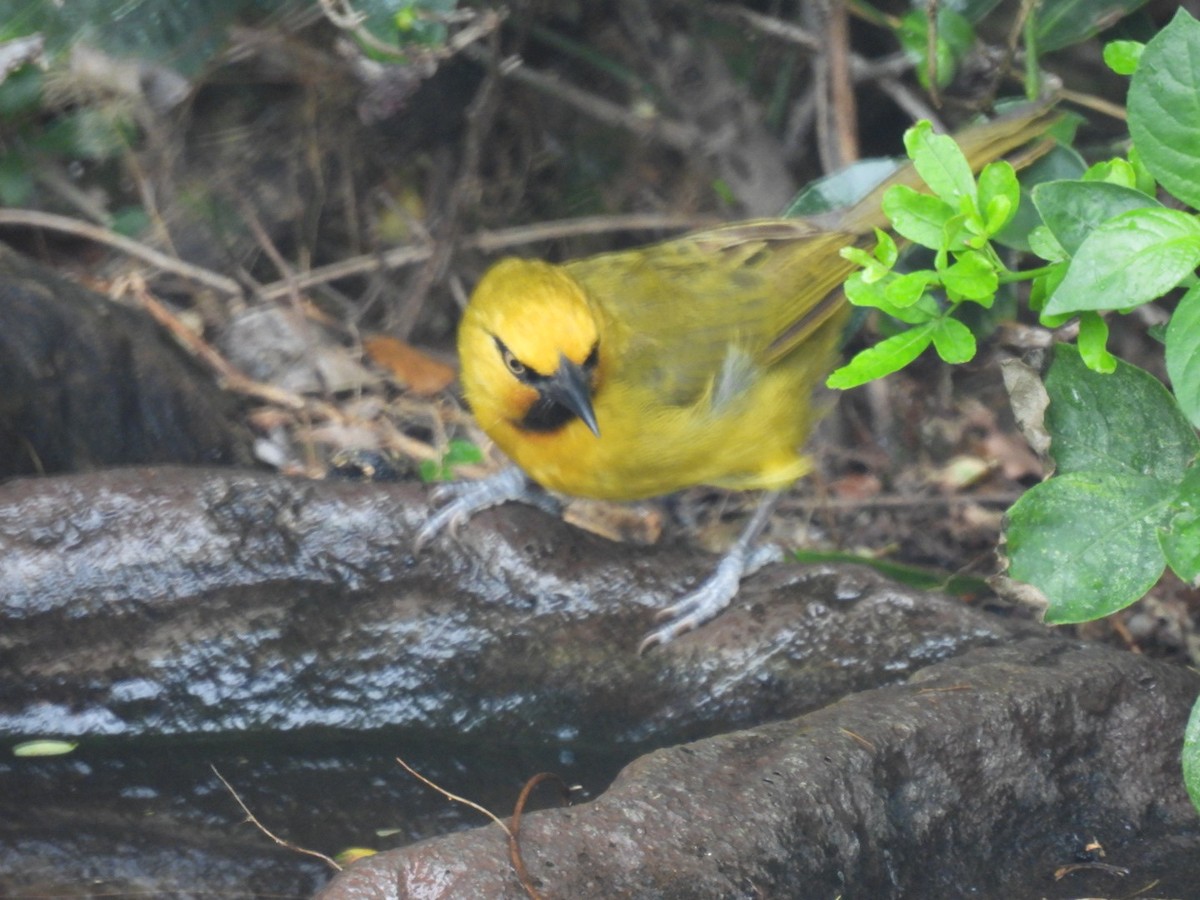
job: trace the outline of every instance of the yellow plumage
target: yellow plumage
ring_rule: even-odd
[[[853,208],[818,219],[753,221],[700,232],[647,247],[596,256],[559,265],[534,260],[506,259],[489,269],[476,288],[460,325],[458,345],[464,393],[481,427],[530,478],[549,490],[578,496],[629,501],[699,485],[779,491],[809,471],[802,447],[817,414],[812,393],[833,364],[847,313],[841,285],[854,267],[839,255],[846,245],[870,242],[874,227],[884,224],[880,197],[894,183],[922,187],[912,166],[906,165]],[[710,580],[660,614],[670,620],[645,638],[642,648],[665,642],[716,615],[735,594],[739,580],[771,557],[751,550],[771,508],[765,501]],[[1034,106],[966,131],[957,140],[974,169],[1042,134],[1058,116],[1046,106]],[[422,529],[419,541],[487,506],[525,496],[523,480],[506,471],[481,484],[464,486]]]
[[[799,451],[812,422],[811,393],[832,365],[846,312],[835,292],[851,267],[836,254],[857,236],[839,232],[817,232],[800,220],[770,220],[720,228],[637,250],[602,255],[559,266],[510,258],[493,267],[479,283],[460,328],[459,345],[464,392],[481,426],[521,468],[542,486],[571,495],[628,500],[663,494],[700,483],[742,489],[783,487],[793,482],[809,468]],[[548,377],[559,367],[559,353],[581,367],[595,347],[599,359],[592,376],[592,399],[599,437],[577,416],[545,432],[522,424],[538,390],[509,373],[496,338],[530,371]],[[812,267],[813,254],[825,264]]]

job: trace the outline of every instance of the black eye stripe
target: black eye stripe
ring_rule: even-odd
[[[522,382],[533,385],[546,380],[549,376],[541,373],[521,361],[498,336],[492,335],[494,341],[503,361],[510,372]],[[582,368],[589,371],[594,370],[599,363],[599,344],[598,339],[593,345],[587,357],[582,364]]]
[[[498,337],[493,335],[493,339],[505,365],[513,376],[524,383],[533,385],[547,378],[522,362]]]

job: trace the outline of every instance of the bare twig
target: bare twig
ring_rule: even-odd
[[[396,761],[412,776],[451,801],[467,806],[484,815],[503,830],[508,838],[511,862],[524,890],[532,900],[541,900],[541,896],[533,886],[523,862],[518,839],[521,815],[530,794],[537,785],[546,780],[556,780],[564,792],[564,797],[569,797],[569,790],[559,777],[551,773],[539,773],[528,780],[520,794],[514,809],[511,828],[487,808],[468,799],[450,792],[421,774],[414,769],[400,757],[396,757]]]
[[[406,339],[415,325],[420,311],[433,284],[442,278],[452,259],[464,211],[476,200],[480,192],[480,161],[484,137],[490,130],[496,112],[500,75],[497,62],[499,55],[498,35],[493,32],[489,56],[491,63],[465,114],[466,131],[459,171],[435,231],[434,251],[408,286],[408,293],[390,328],[398,338]]]
[[[857,108],[851,73],[849,46],[848,18],[844,4],[841,0],[833,0],[827,22],[828,51],[824,59],[829,71],[829,87],[838,152],[837,167],[841,168],[857,160],[860,156],[857,134]]]
[[[972,494],[941,494],[921,496],[885,495],[864,498],[842,497],[824,497],[816,499],[789,498],[783,502],[782,509],[807,513],[823,511],[873,509],[913,509],[962,506],[975,504],[1009,506],[1022,496],[1022,492],[1014,490]]]
[[[230,295],[241,295],[243,291],[241,285],[233,279],[169,256],[150,247],[105,228],[65,216],[28,209],[0,209],[0,225],[40,228],[74,235],[110,246],[161,269]]]
[[[245,814],[249,823],[253,824],[256,828],[279,846],[294,852],[314,857],[321,860],[337,871],[342,871],[342,866],[330,857],[322,853],[304,848],[294,844],[277,836],[264,826],[245,804],[237,792],[213,765],[209,765],[211,770],[229,792]]]
[[[682,152],[690,153],[703,144],[704,137],[696,128],[656,115],[645,115],[519,63],[514,65],[500,65],[501,74],[569,105],[600,122],[627,130],[641,137],[655,139]],[[473,46],[464,50],[464,55],[482,64],[488,64],[488,52]]]
[[[942,104],[938,83],[939,76],[938,59],[939,16],[940,0],[927,0],[925,9],[926,25],[926,59],[928,90],[934,108],[940,108]]]
[[[823,0],[809,7],[809,13],[819,24],[824,38],[821,49],[814,64],[814,85],[816,108],[817,150],[824,171],[836,171],[858,158],[853,92],[851,85],[846,12],[843,0]]]
[[[919,93],[897,79],[891,78],[881,78],[876,81],[878,88],[890,97],[900,109],[910,116],[913,121],[926,119],[933,123],[937,131],[942,132],[947,131],[944,124],[934,109],[926,103]]]
[[[319,0],[321,10],[328,20],[338,28],[351,33],[361,44],[387,57],[400,58],[410,62],[416,55],[424,59],[441,60],[451,57],[472,43],[479,40],[497,29],[507,15],[507,10],[462,10],[430,17],[447,24],[467,22],[465,26],[448,38],[441,47],[423,49],[405,48],[379,40],[363,25],[366,15],[353,9],[349,0]]]
[[[511,840],[512,833],[505,822],[485,807],[468,799],[447,790],[416,771],[402,758],[396,756],[396,761],[411,775],[429,787],[453,802],[464,805],[484,815],[501,828]]]
[[[1057,94],[1064,100],[1122,121],[1127,121],[1127,112],[1123,106],[1094,95],[1072,91],[1061,87]]]
[[[509,845],[511,862],[528,894],[534,899],[539,896],[533,887],[523,860],[519,840],[521,818],[528,799],[534,788],[544,781],[554,781],[559,787],[565,805],[570,803],[570,789],[560,777],[552,773],[544,772],[532,776],[525,784],[514,807],[512,818]]]
[[[488,252],[492,252],[536,242],[576,236],[624,231],[688,229],[712,225],[716,220],[708,216],[703,217],[671,214],[633,214],[618,216],[600,216],[541,223],[496,231],[482,231],[463,239],[459,246]],[[363,255],[297,274],[292,281],[297,288],[304,289],[340,279],[384,269],[397,268],[427,261],[435,253],[431,243],[393,248],[382,253]],[[285,281],[265,285],[257,294],[265,299],[273,299],[288,294],[293,286]]]
[[[877,750],[874,744],[864,737],[844,727],[840,727],[839,730],[848,737],[855,741],[868,750],[874,752]]]
[[[798,46],[813,53],[818,53],[824,50],[822,40],[817,36],[793,23],[737,6],[714,3],[705,3],[704,14],[720,19],[746,24],[766,35]]]
[[[352,426],[361,424],[361,420],[346,413],[334,404],[298,394],[279,387],[253,380],[234,367],[210,345],[179,320],[174,314],[152,295],[143,282],[134,279],[129,289],[152,317],[170,333],[182,346],[216,373],[222,388],[296,413],[303,412],[312,418]],[[416,439],[393,427],[386,426],[381,429],[382,439],[387,446],[417,460],[438,460],[441,455],[435,447]],[[468,472],[464,466],[461,471]]]

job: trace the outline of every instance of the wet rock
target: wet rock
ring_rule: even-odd
[[[233,404],[144,313],[111,301],[0,245],[0,442],[0,479],[11,475],[84,470],[103,466],[154,463],[225,464],[251,462],[249,435],[233,423]]]
[[[605,786],[616,773],[612,762],[583,753],[572,766],[555,759],[555,752],[421,744],[392,735],[348,735],[333,741],[294,735],[241,735],[229,741],[84,742],[74,754],[57,758],[19,759],[0,751],[0,897],[196,897],[310,897],[333,877],[334,869],[317,858],[277,845],[246,818],[230,791],[213,772],[218,771],[265,828],[293,845],[333,855],[348,847],[391,848],[484,821],[477,813],[453,804],[406,773],[395,760],[398,754],[424,775],[502,810],[511,808],[523,774],[549,768],[594,787],[601,777]]]
[[[709,898],[714,897],[951,897],[1008,898],[1105,896],[1153,885],[1155,897],[1200,896],[1200,831],[1180,780],[1179,755],[1184,724],[1200,683],[1194,673],[1105,648],[1034,638],[1009,647],[980,649],[922,671],[907,684],[873,689],[802,717],[653,752],[629,765],[606,794],[585,805],[530,814],[521,823],[521,848],[532,883],[547,897]],[[420,843],[363,860],[335,878],[320,900],[372,900],[376,898],[526,897],[511,868],[505,838],[496,825]],[[1108,848],[1104,866],[1128,868],[1123,878],[1099,865],[1080,865],[1076,855],[1093,837]],[[1075,867],[1056,882],[1053,873],[1065,865]]]
[[[120,470],[73,477],[12,482],[0,487],[0,729],[10,735],[130,737],[330,728],[362,730],[397,727],[473,740],[540,741],[645,748],[800,714],[858,689],[897,681],[936,659],[1045,631],[1040,626],[1000,619],[946,598],[905,590],[859,567],[776,566],[748,581],[733,608],[713,623],[639,659],[634,651],[658,607],[709,573],[713,559],[687,550],[620,546],[564,526],[540,512],[516,506],[481,514],[457,537],[441,537],[414,558],[411,538],[428,511],[422,487],[291,480],[268,474],[168,469]]]

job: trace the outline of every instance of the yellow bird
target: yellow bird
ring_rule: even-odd
[[[770,492],[714,575],[697,590],[659,613],[668,622],[646,636],[641,649],[665,642],[715,616],[735,597],[740,579],[779,555],[775,548],[753,548],[779,493],[810,470],[801,449],[816,417],[812,392],[833,366],[848,312],[840,286],[855,267],[838,254],[887,223],[880,212],[881,193],[894,183],[922,186],[909,163],[849,210],[816,219],[758,220],[707,230],[643,248],[609,253],[562,264],[515,258],[498,261],[480,280],[464,313],[457,336],[463,391],[479,425],[517,465],[481,482],[457,486],[452,501],[432,516],[418,536],[418,543],[484,508],[513,499],[533,499],[527,477],[549,491],[589,498],[633,501],[699,485]],[[1042,104],[965,131],[958,140],[975,169],[1042,134],[1058,116]]]

